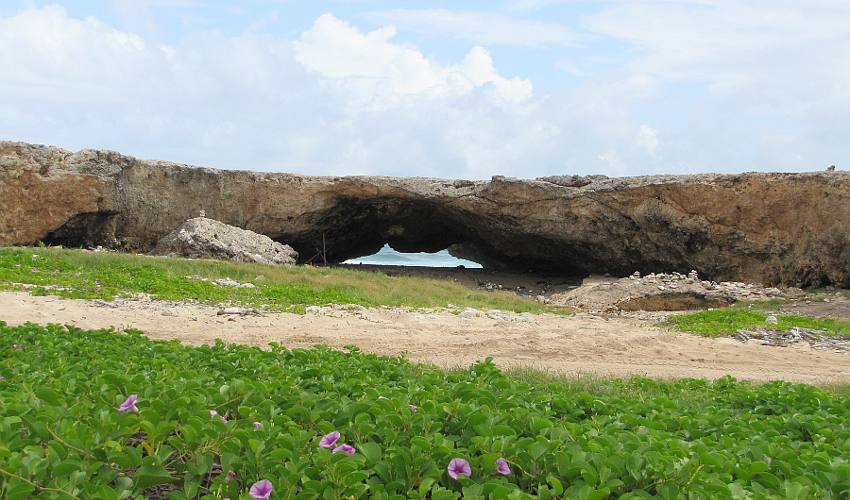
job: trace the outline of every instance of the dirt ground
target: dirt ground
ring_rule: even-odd
[[[806,300],[805,298],[782,306],[780,310],[783,314],[804,315],[819,317],[825,317],[848,321],[850,321],[850,291],[846,290],[840,290],[831,292],[814,300]]]
[[[82,328],[138,328],[154,339],[177,339],[188,344],[208,343],[217,338],[230,342],[261,346],[274,341],[290,347],[306,347],[322,343],[338,349],[351,343],[365,351],[383,354],[406,354],[412,361],[433,363],[445,367],[463,367],[490,355],[502,367],[526,367],[564,374],[587,374],[603,376],[699,377],[714,378],[728,374],[741,379],[764,380],[780,379],[811,383],[850,383],[850,355],[812,350],[808,347],[771,347],[725,339],[709,339],[665,330],[654,325],[649,319],[615,318],[581,314],[569,317],[466,310],[457,315],[447,311],[417,312],[395,309],[354,309],[324,308],[304,315],[269,313],[257,316],[219,315],[219,307],[154,301],[146,299],[124,300],[114,303],[32,296],[26,293],[0,292],[0,320],[12,325],[28,322],[72,324]]]
[[[458,268],[413,266],[358,264],[341,264],[336,266],[341,268],[381,273],[391,276],[414,276],[453,281],[473,289],[484,290],[509,290],[525,296],[549,295],[574,289],[582,283],[582,278],[565,276],[557,274],[535,273],[524,273],[474,268],[456,269]]]

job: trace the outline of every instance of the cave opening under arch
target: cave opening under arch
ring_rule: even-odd
[[[452,268],[461,267],[470,269],[483,268],[481,264],[474,261],[453,256],[447,249],[436,252],[399,252],[387,243],[377,252],[370,255],[348,259],[341,264],[355,265],[394,266],[417,267]]]

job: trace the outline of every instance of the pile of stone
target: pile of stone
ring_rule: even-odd
[[[216,285],[221,287],[234,288],[247,288],[249,289],[257,287],[253,283],[247,282],[243,283],[229,278],[221,278],[219,279],[212,280],[212,283]]]
[[[732,282],[715,282],[701,279],[696,271],[692,271],[686,275],[679,273],[654,273],[643,276],[638,272],[626,278],[616,279],[597,277],[586,279],[580,287],[562,294],[558,294],[551,297],[553,304],[594,311],[635,310],[669,310],[692,309],[720,306],[740,301],[762,301],[802,293],[796,290],[767,287],[752,283]]]
[[[691,288],[704,289],[708,295],[714,295],[735,301],[748,300],[768,300],[783,296],[783,291],[775,287],[764,287],[757,284],[731,281],[715,282],[707,280],[701,280],[697,272],[693,270],[686,275],[678,273],[665,274],[661,273],[657,274],[653,273],[642,277],[638,271],[628,277],[628,282],[638,286],[647,285],[654,286],[660,291],[677,291],[683,288]]]
[[[488,291],[502,290],[503,289],[503,285],[498,283],[488,282],[478,282],[478,287]]]
[[[746,330],[737,330],[733,337],[738,340],[745,343],[753,341],[763,345],[782,347],[805,342],[813,349],[822,350],[830,350],[838,352],[850,353],[850,338],[831,334],[823,330],[794,327],[787,331],[768,329]]]

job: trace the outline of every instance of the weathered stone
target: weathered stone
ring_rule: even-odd
[[[206,258],[266,264],[295,264],[298,254],[291,247],[274,241],[266,236],[232,226],[210,219],[200,217],[186,220],[179,228],[163,237],[151,253],[155,255],[173,255],[192,258]],[[215,283],[222,286],[244,287],[242,283],[231,280],[216,280]]]
[[[550,298],[553,304],[594,311],[630,311],[643,310],[647,311],[699,309],[725,305],[742,300],[755,301],[769,300],[779,295],[790,297],[798,297],[802,292],[798,289],[789,288],[782,291],[775,288],[768,289],[750,284],[733,282],[713,283],[699,280],[699,276],[692,272],[688,278],[681,274],[659,275],[643,278],[628,277],[620,279],[616,288],[593,277],[586,278],[581,286],[567,292],[555,294]],[[660,279],[669,285],[656,285],[656,278]]]
[[[713,174],[619,178],[565,176],[540,180],[497,179],[481,181],[372,177],[320,177],[207,169],[156,161],[142,161],[113,152],[87,150],[74,153],[50,147],[0,141],[0,245],[51,243],[149,251],[160,238],[202,209],[210,217],[293,245],[302,262],[335,262],[376,252],[386,243],[401,251],[434,251],[448,248],[455,256],[468,257],[490,267],[559,272],[578,275],[596,273],[623,276],[633,273],[697,271],[708,278],[803,286],[850,286],[850,172]]]

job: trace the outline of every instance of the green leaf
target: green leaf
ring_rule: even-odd
[[[57,405],[62,401],[62,396],[57,392],[49,388],[40,388],[35,391],[36,396],[40,399],[52,405]]]
[[[363,455],[366,459],[368,465],[373,465],[377,463],[381,460],[382,455],[381,448],[376,443],[366,442],[368,443],[363,443],[358,446],[358,449]]]
[[[165,468],[161,466],[144,465],[138,469],[133,476],[134,481],[138,488],[143,489],[155,485],[172,483],[174,480]]]

